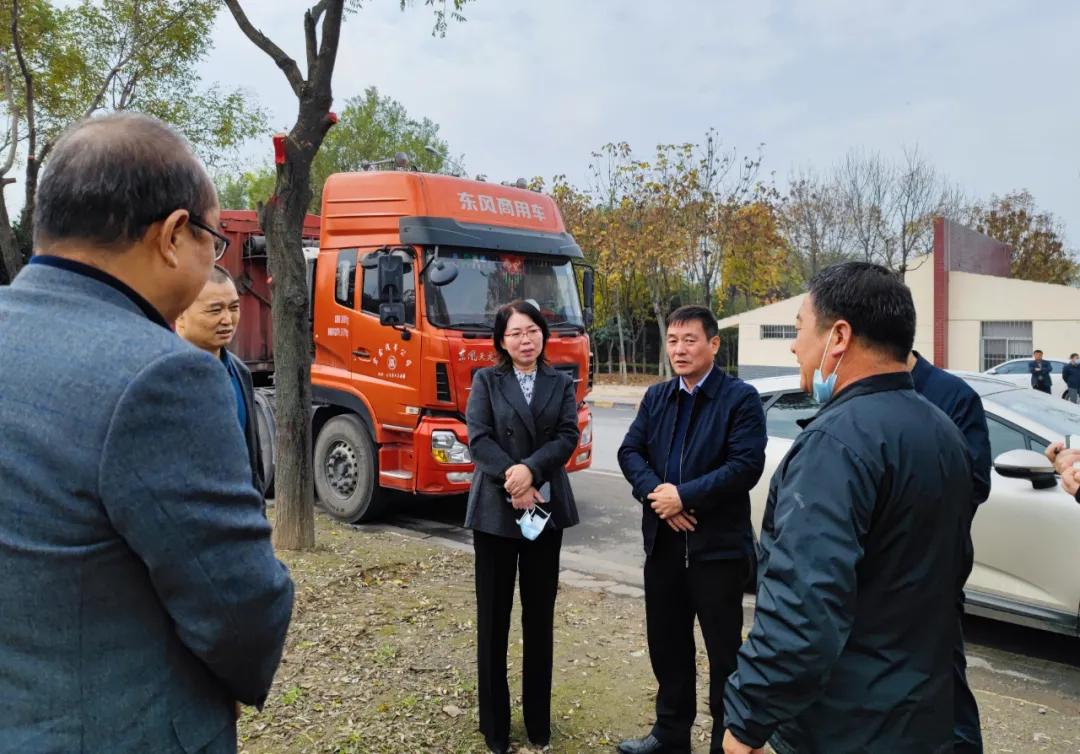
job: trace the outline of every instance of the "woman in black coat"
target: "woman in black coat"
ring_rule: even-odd
[[[562,531],[579,520],[565,465],[578,444],[577,407],[572,378],[549,367],[543,355],[550,331],[544,318],[531,303],[515,301],[502,307],[496,315],[493,337],[500,364],[476,372],[467,407],[469,443],[475,469],[464,526],[473,529],[477,604],[479,724],[491,752],[509,752],[510,704],[506,659],[515,577],[520,572],[524,653],[523,674],[523,707],[526,730],[533,746],[546,746],[550,738],[550,709],[554,605],[557,592]],[[526,539],[518,520],[536,507],[535,523],[545,522],[537,538]]]

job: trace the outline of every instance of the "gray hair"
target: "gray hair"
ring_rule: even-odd
[[[120,248],[138,241],[152,224],[181,208],[202,219],[218,203],[213,183],[186,140],[162,121],[143,114],[122,112],[86,119],[71,127],[57,143],[39,184],[34,215],[34,243],[42,248],[61,240],[83,240],[98,246]]]

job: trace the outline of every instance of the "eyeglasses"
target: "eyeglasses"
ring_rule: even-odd
[[[203,230],[210,234],[214,239],[214,261],[220,260],[229,246],[230,240],[222,234],[194,216],[189,214],[188,223]]]
[[[542,332],[537,326],[523,331],[519,330],[510,331],[505,333],[504,338],[511,340],[519,340],[524,337],[527,337],[531,340],[535,340],[541,337]]]

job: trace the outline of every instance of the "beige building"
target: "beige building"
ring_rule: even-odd
[[[1008,246],[949,221],[938,220],[935,224],[934,252],[911,261],[905,279],[911,289],[917,314],[915,349],[941,367],[958,370],[982,371],[1010,359],[1030,356],[1033,348],[1041,348],[1049,358],[1066,358],[1074,351],[1080,352],[1080,288],[1010,279]],[[720,320],[721,329],[738,328],[738,354],[739,376],[745,379],[791,373],[797,370],[790,348],[796,316],[805,294]]]

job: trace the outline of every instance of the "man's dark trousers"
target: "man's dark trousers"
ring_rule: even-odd
[[[953,653],[954,687],[954,754],[982,754],[983,747],[978,706],[967,679],[966,671],[967,667],[962,625],[965,597],[961,588],[957,601],[957,630]],[[969,574],[973,564],[973,545],[969,539],[965,547],[963,568],[965,573]]]
[[[721,752],[724,729],[723,690],[727,677],[734,671],[743,622],[742,593],[748,574],[747,558],[694,561],[687,562],[684,534],[675,532],[665,523],[658,532],[653,551],[646,559],[644,575],[648,645],[652,667],[657,680],[656,719],[652,734],[670,749],[690,751],[690,732],[696,713],[696,650],[694,636],[694,618],[698,618],[708,654],[710,671],[710,709],[713,717],[712,752]]]

